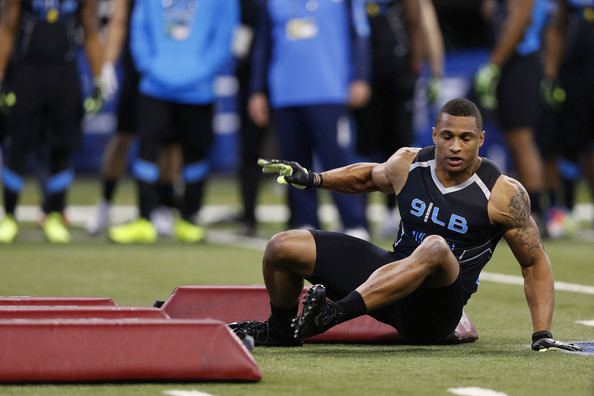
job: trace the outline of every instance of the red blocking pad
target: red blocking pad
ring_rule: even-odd
[[[71,319],[49,320],[18,320],[0,320],[0,382],[7,383],[34,382],[137,381],[257,381],[261,379],[261,372],[249,352],[223,322],[212,320],[132,319],[103,320],[99,319],[75,320]]]
[[[122,307],[110,306],[0,306],[0,319],[65,319],[69,318],[76,319],[93,318],[114,319],[137,318],[143,318],[164,319],[169,317],[163,310],[155,308]]]
[[[4,297],[0,297],[0,306],[78,306],[114,306],[117,304],[110,298],[80,297],[42,297],[20,296],[10,296]]]
[[[266,289],[262,286],[183,286],[175,289],[162,308],[171,318],[212,318],[227,322],[250,320],[266,320],[270,314],[269,298]],[[306,340],[310,342],[377,343],[398,343],[406,342],[393,327],[380,322],[370,316],[366,315],[336,326],[324,333]],[[445,343],[457,343],[472,342],[478,339],[478,334],[465,312],[455,331],[442,342]]]

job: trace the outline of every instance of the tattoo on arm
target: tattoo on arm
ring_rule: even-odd
[[[523,188],[518,188],[509,202],[508,207],[516,233],[516,241],[526,250],[531,253],[538,249],[542,246],[537,228],[533,224],[530,217],[530,208],[529,199]]]

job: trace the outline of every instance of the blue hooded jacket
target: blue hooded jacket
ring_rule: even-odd
[[[137,0],[133,12],[131,24],[131,49],[134,61],[141,76],[139,91],[149,96],[168,101],[190,104],[205,104],[214,102],[214,81],[223,66],[232,59],[231,46],[233,33],[239,21],[239,7],[236,0],[174,0],[167,2],[152,0]],[[180,27],[180,21],[183,28],[175,32],[176,27]]]

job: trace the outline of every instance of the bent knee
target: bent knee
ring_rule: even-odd
[[[303,239],[306,237],[311,235],[308,231],[302,230],[290,230],[277,233],[270,240],[265,248],[264,257],[264,263],[285,263],[295,261],[300,261],[301,256],[303,256]]]
[[[442,236],[436,235],[430,235],[424,239],[419,248],[430,257],[438,259],[444,257],[444,255],[451,254],[450,248],[446,240]]]

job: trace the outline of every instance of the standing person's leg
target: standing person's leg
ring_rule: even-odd
[[[542,160],[534,138],[534,127],[539,114],[539,85],[542,72],[542,67],[537,54],[525,56],[517,56],[511,59],[503,68],[497,91],[498,103],[498,117],[520,181],[526,188],[531,200],[532,211],[538,221],[541,231],[546,232],[543,228],[543,217],[541,201],[544,187]]]
[[[110,138],[104,150],[101,167],[101,197],[97,206],[95,216],[89,220],[86,227],[89,234],[95,235],[107,229],[110,221],[110,210],[118,183],[126,169],[128,152],[134,140],[136,132],[136,114],[138,103],[138,90],[139,76],[127,51],[122,60],[123,72],[123,78],[118,98],[116,130]]]
[[[257,160],[261,155],[264,139],[267,133],[267,128],[257,126],[252,120],[248,112],[248,100],[249,96],[248,87],[248,77],[240,74],[239,79],[239,111],[241,124],[239,137],[240,139],[240,167],[238,172],[241,198],[243,210],[240,219],[240,226],[239,233],[246,235],[253,235],[256,229],[257,223],[255,212],[258,193],[261,181],[261,169],[257,164]]]
[[[306,106],[308,127],[312,130],[316,153],[319,157],[324,169],[332,169],[348,165],[355,161],[352,149],[353,137],[350,117],[345,106],[338,104]],[[333,193],[332,195],[340,215],[343,227],[346,233],[366,239],[369,237],[365,208],[365,195],[350,195]]]
[[[17,235],[18,231],[15,215],[17,205],[24,183],[24,174],[27,156],[30,150],[34,145],[37,132],[40,126],[41,114],[44,98],[39,95],[39,78],[36,67],[21,64],[11,69],[7,82],[17,96],[17,101],[5,118],[6,135],[4,139],[3,166],[2,172],[3,192],[3,200],[5,216],[0,223],[0,243],[11,243]]]
[[[163,134],[171,124],[171,118],[172,104],[144,95],[140,95],[138,105],[138,133],[139,145],[138,156],[133,165],[133,173],[137,181],[138,191],[139,220],[109,229],[109,238],[117,243],[152,243],[156,241],[157,237],[156,229],[149,220],[152,212],[158,205],[158,194],[156,190],[156,184],[159,179],[160,172],[157,162],[158,153]]]
[[[313,165],[313,147],[312,134],[307,123],[304,120],[304,107],[287,107],[273,110],[274,129],[276,131],[280,154],[281,159],[296,161],[308,169],[312,169]],[[301,191],[289,187],[288,194],[290,213],[289,228],[320,228],[318,216],[318,200],[316,191],[313,189]]]
[[[210,171],[210,165],[208,157],[214,138],[213,123],[213,104],[204,105],[176,105],[176,123],[179,129],[183,156],[182,176],[184,183],[184,193],[181,211],[181,221],[176,224],[176,237],[183,242],[198,242],[204,239],[205,233],[203,229],[196,224],[196,217],[202,206],[205,185]]]
[[[66,196],[74,177],[71,161],[72,152],[79,145],[82,134],[81,126],[82,118],[81,92],[78,68],[75,62],[70,62],[63,65],[46,68],[46,88],[51,94],[51,100],[47,115],[50,127],[46,129],[49,134],[45,140],[48,147],[48,166],[49,172],[45,189],[45,203],[46,219],[43,225],[43,229],[48,242],[65,243],[70,242],[70,233],[67,228],[63,217],[66,207]]]

